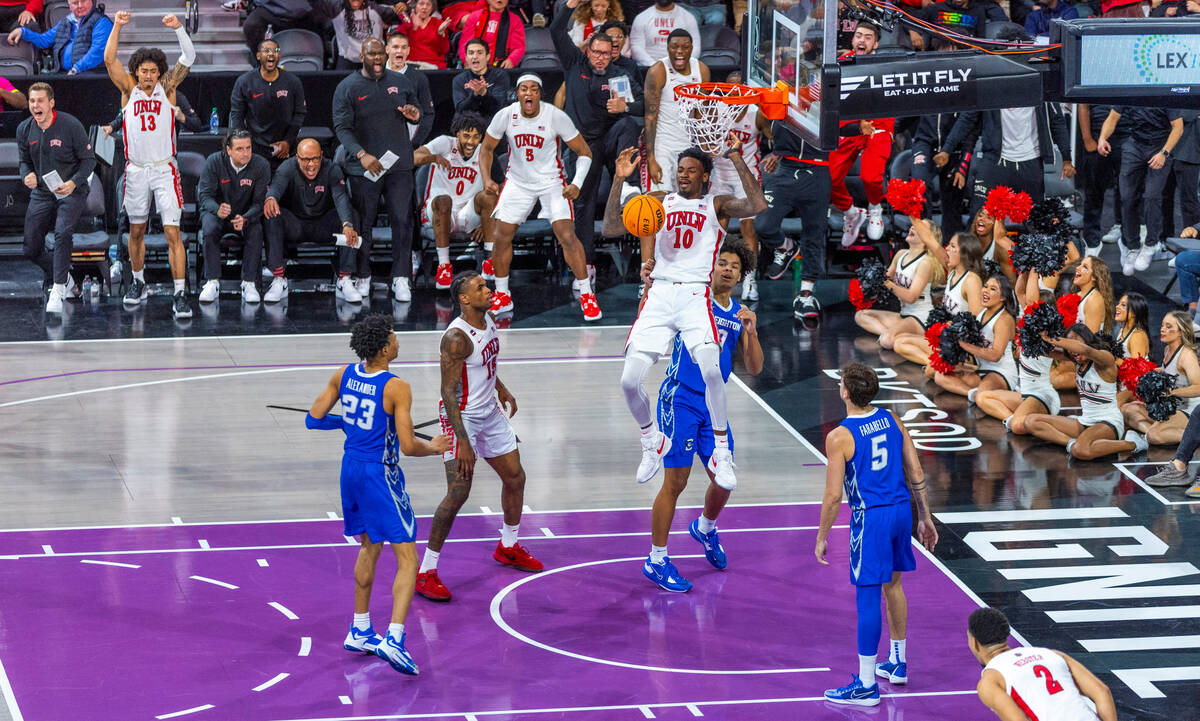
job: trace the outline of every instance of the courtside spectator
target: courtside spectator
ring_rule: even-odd
[[[520,17],[508,9],[508,0],[487,0],[485,6],[462,18],[459,55],[461,60],[466,61],[467,41],[477,38],[484,40],[488,53],[488,65],[508,69],[518,66],[525,53],[525,26]]]
[[[639,70],[637,64],[632,58],[628,41],[629,31],[629,26],[622,21],[610,21],[601,26],[598,30],[610,38],[613,44],[613,63],[621,67],[640,80],[642,74]]]
[[[511,77],[506,70],[488,65],[488,46],[483,40],[476,38],[467,41],[465,51],[466,69],[454,76],[452,83],[452,96],[456,113],[473,112],[489,119],[503,106],[511,102]]]
[[[338,53],[336,68],[346,70],[361,66],[362,42],[369,38],[383,39],[385,27],[379,12],[367,5],[366,0],[343,0],[341,12],[332,18]]]
[[[231,95],[230,128],[249,130],[255,153],[268,159],[273,170],[292,153],[307,111],[303,85],[299,77],[279,67],[279,49],[276,41],[268,39],[260,43],[257,56],[259,68],[245,73],[237,79]]]
[[[21,27],[36,22],[43,9],[43,0],[0,0],[0,31],[7,32],[17,27]]]
[[[570,16],[568,35],[577,46],[581,44],[604,24],[611,21],[624,21],[624,15],[621,7],[617,0],[590,0],[578,4]]]
[[[388,59],[388,70],[399,73],[408,77],[416,89],[419,101],[418,106],[421,111],[421,122],[417,125],[410,125],[409,130],[414,148],[422,145],[429,136],[433,126],[435,111],[428,79],[424,72],[409,62],[411,45],[408,37],[401,32],[394,32],[388,36],[386,48]]]
[[[1057,19],[1069,20],[1078,18],[1078,12],[1074,6],[1065,0],[1039,0],[1034,10],[1027,15],[1024,22],[1024,26],[1027,32],[1035,38],[1048,36],[1052,22]]]
[[[265,159],[253,153],[250,135],[247,130],[231,130],[226,136],[224,150],[213,153],[207,159],[199,179],[197,195],[202,227],[201,235],[204,251],[204,274],[206,281],[199,295],[200,303],[209,303],[217,300],[220,289],[221,259],[221,239],[227,234],[238,234],[243,242],[241,295],[244,302],[257,303],[261,299],[256,285],[261,274],[263,239],[263,206],[270,180],[270,168]]]
[[[112,22],[104,13],[104,5],[94,5],[92,0],[69,0],[70,13],[54,27],[40,34],[28,27],[16,28],[10,32],[7,39],[9,44],[15,46],[22,39],[40,49],[53,49],[52,55],[60,71],[72,74],[101,69],[105,45],[113,27]]]
[[[675,29],[687,30],[692,40],[692,57],[699,57],[702,51],[699,28],[694,15],[686,9],[677,5],[671,0],[656,0],[654,7],[645,10],[637,15],[633,21],[629,39],[631,55],[639,66],[648,67],[657,61],[666,57],[668,38]]]
[[[417,0],[409,14],[403,18],[397,30],[409,38],[411,46],[409,61],[423,68],[440,69],[446,68],[446,57],[449,52],[449,35],[453,20],[449,18],[443,18],[437,11],[434,0]]]
[[[1083,193],[1083,205],[1082,236],[1086,245],[1085,254],[1093,257],[1100,253],[1105,232],[1101,226],[1106,191],[1111,187],[1114,191],[1114,204],[1117,226],[1114,230],[1119,231],[1122,202],[1118,180],[1122,151],[1128,135],[1128,123],[1118,123],[1108,139],[1111,149],[1107,155],[1101,155],[1098,151],[1098,138],[1111,107],[1107,105],[1096,105],[1078,104],[1081,144],[1078,149],[1080,164],[1077,184]]]

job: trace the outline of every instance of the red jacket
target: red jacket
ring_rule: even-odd
[[[894,132],[895,118],[877,118],[870,121],[877,131],[886,131],[894,136]],[[850,125],[858,126],[859,120],[846,120],[839,123],[839,129],[840,131]],[[849,52],[838,57],[838,60],[843,60],[854,56],[854,52]],[[851,136],[860,134],[857,130],[847,135]],[[846,136],[846,133],[840,133],[841,135]]]
[[[493,56],[491,64],[498,66],[506,59],[510,61],[513,67],[518,66],[525,53],[525,26],[520,17],[511,11],[504,11],[508,21],[507,38],[505,44],[506,52],[502,56]],[[459,57],[465,64],[465,54],[467,43],[470,39],[485,36],[488,23],[498,21],[499,17],[493,17],[487,7],[485,2],[481,0],[481,8],[467,15],[462,22],[462,31],[459,43]],[[494,54],[496,47],[489,43],[491,49]]]
[[[9,7],[13,7],[18,6],[23,7],[27,11],[36,16],[40,15],[43,10],[43,0],[0,0],[0,6]]]
[[[438,68],[446,68],[446,56],[449,50],[449,41],[448,34],[453,31],[448,30],[446,37],[437,33],[445,19],[435,15],[431,17],[424,28],[418,29],[413,25],[410,18],[405,17],[398,29],[409,37],[411,52],[408,60],[429,63]]]

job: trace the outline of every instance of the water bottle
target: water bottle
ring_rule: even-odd
[[[274,33],[272,24],[268,24],[263,39],[268,40],[273,38],[273,33]]]
[[[111,244],[108,249],[109,273],[110,280],[115,280],[119,282],[121,276],[122,268],[121,262],[118,259],[118,246],[115,244]]]
[[[218,135],[219,133],[220,122],[216,107],[213,107],[209,119],[209,131],[211,135]]]
[[[89,300],[94,303],[99,302],[101,288],[102,284],[99,278],[89,276],[89,282],[91,283]]]
[[[92,292],[94,287],[92,277],[88,276],[83,281],[81,288],[81,298],[85,301],[91,301],[92,297]]]

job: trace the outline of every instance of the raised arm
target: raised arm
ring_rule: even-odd
[[[168,97],[173,103],[175,91],[187,75],[191,65],[195,62],[196,56],[195,49],[189,36],[177,17],[172,14],[168,14],[162,18],[163,25],[174,30],[180,45],[181,55],[174,67],[170,70],[162,81],[163,87]]]
[[[1102,368],[1107,369],[1115,367],[1115,357],[1108,351],[1093,348],[1081,341],[1068,338],[1052,339],[1043,334],[1043,338],[1053,346],[1071,355],[1078,355],[1086,358]]]
[[[117,58],[117,52],[119,44],[119,37],[121,29],[130,22],[131,15],[127,10],[117,11],[113,19],[114,26],[109,36],[105,47],[104,60],[107,72],[113,83],[122,94],[122,105],[136,82]]]
[[[625,181],[635,171],[639,158],[636,148],[631,147],[621,151],[614,163],[614,176],[611,184],[610,193],[606,202],[601,233],[604,237],[620,237],[627,233],[622,221],[621,191]]]
[[[411,389],[408,383],[397,378],[390,378],[385,386],[384,393],[384,410],[392,414],[394,420],[396,436],[402,453],[406,456],[415,457],[439,455],[449,447],[449,437],[441,434],[427,443],[415,437],[411,413]]]
[[[475,456],[461,415],[457,393],[462,376],[464,362],[473,350],[471,341],[462,331],[456,329],[446,334],[441,341],[440,358],[441,381],[440,385],[441,397],[445,413],[456,438],[457,446],[458,476],[460,480],[470,481],[473,475]]]
[[[730,133],[730,149],[725,152],[725,157],[731,161],[739,176],[746,198],[730,196],[719,196],[713,201],[718,218],[745,218],[752,217],[767,210],[769,206],[765,198],[762,186],[755,178],[743,159],[741,152],[741,142]]]
[[[914,216],[909,216],[912,226],[914,232],[924,245],[927,251],[943,265],[948,265],[948,255],[946,250],[937,240],[932,231],[932,221]]]

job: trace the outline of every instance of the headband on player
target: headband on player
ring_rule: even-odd
[[[517,80],[515,87],[519,87],[523,83],[531,81],[538,84],[539,88],[543,87],[543,83],[538,75],[530,73],[527,73],[520,76]]]

